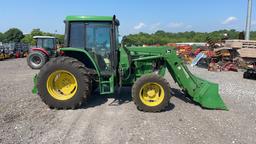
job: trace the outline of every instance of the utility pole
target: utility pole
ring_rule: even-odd
[[[251,26],[251,22],[252,8],[252,0],[248,0],[248,9],[247,13],[246,26],[246,31],[245,40],[250,40],[250,34]]]

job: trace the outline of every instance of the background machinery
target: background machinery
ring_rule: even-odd
[[[36,47],[32,48],[27,58],[27,62],[29,66],[33,69],[39,69],[50,59],[48,58],[55,57],[57,54],[56,38],[55,37],[47,36],[35,36],[33,37],[36,41]]]
[[[65,39],[65,48],[60,48],[62,56],[52,59],[41,69],[38,75],[34,77],[35,86],[33,92],[38,94],[41,98],[50,108],[65,109],[74,109],[79,107],[82,103],[88,99],[94,89],[98,87],[101,95],[110,94],[114,94],[118,95],[122,86],[132,86],[132,99],[139,110],[150,112],[158,112],[164,110],[168,106],[171,95],[171,90],[168,81],[163,77],[167,69],[174,79],[188,97],[205,108],[214,109],[219,109],[228,110],[218,92],[218,85],[194,76],[183,63],[181,59],[176,55],[176,50],[170,47],[131,47],[127,48],[119,45],[118,40],[118,30],[119,22],[115,16],[67,16],[65,22],[66,26]],[[116,92],[115,88],[118,88]]]
[[[0,47],[0,60],[4,60],[5,58],[5,53],[4,48],[1,44]]]

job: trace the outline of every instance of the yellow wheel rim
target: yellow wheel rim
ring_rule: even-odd
[[[72,98],[75,94],[77,90],[77,86],[78,86],[75,76],[69,72],[65,70],[58,70],[52,73],[51,73],[47,80],[47,89],[50,95],[54,98],[58,100],[67,100]]]
[[[144,84],[140,90],[139,97],[140,95],[140,101],[141,99],[142,103],[148,106],[149,106],[153,107],[158,105],[161,104],[164,99],[165,94],[164,91],[163,87],[157,83],[148,83]]]

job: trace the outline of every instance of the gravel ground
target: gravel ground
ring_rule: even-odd
[[[121,95],[124,102],[119,105],[112,105],[113,98],[95,95],[95,97],[89,101],[88,105],[76,110],[51,110],[42,102],[38,96],[32,94],[31,90],[33,86],[32,76],[38,72],[29,68],[26,64],[26,59],[15,59],[0,62],[0,143],[79,143],[101,143],[105,144],[109,143],[113,144],[118,143],[158,143],[169,144],[173,143],[182,144],[206,143],[211,144],[227,144],[231,143],[256,144],[256,88],[256,81],[246,80],[242,78],[242,73],[226,72],[218,73],[212,72],[199,68],[190,68],[193,73],[203,78],[220,84],[220,93],[230,110],[228,111],[205,110],[185,99],[178,89],[176,85],[171,84],[175,93],[171,100],[170,108],[166,112],[156,113],[146,113],[138,111],[131,100],[130,95],[130,88],[124,88]],[[166,77],[171,81],[171,77],[167,74]]]

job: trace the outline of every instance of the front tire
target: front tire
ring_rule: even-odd
[[[45,64],[48,60],[48,57],[42,52],[38,51],[34,51],[30,53],[27,58],[27,62],[29,67],[33,69],[39,69],[45,65]]]
[[[83,63],[82,63],[76,59],[69,57],[57,57],[49,61],[40,71],[38,77],[38,84],[37,82],[38,93],[45,104],[47,104],[50,108],[63,109],[74,109],[80,107],[82,103],[86,101],[89,96],[91,92],[91,81],[86,68]]]
[[[134,84],[132,88],[132,97],[134,102],[138,109],[147,112],[159,112],[165,110],[169,105],[169,101],[171,96],[169,84],[165,79],[157,75],[153,74],[154,75],[149,75],[143,76],[137,80]]]

